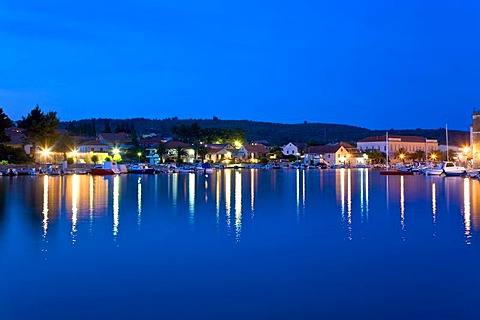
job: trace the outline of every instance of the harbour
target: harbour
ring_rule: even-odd
[[[244,318],[248,316],[315,317],[320,314],[327,317],[368,318],[382,315],[391,318],[414,317],[429,312],[434,315],[454,314],[459,317],[472,317],[479,296],[471,294],[479,275],[478,232],[480,228],[480,180],[461,177],[414,176],[383,176],[371,169],[305,170],[239,170],[225,169],[209,174],[122,175],[108,176],[78,175],[1,178],[0,247],[3,253],[0,295],[4,302],[1,314],[11,318],[30,318],[40,313],[45,319],[68,313],[71,319],[88,318],[94,312],[95,317],[169,317],[173,318],[214,317]],[[213,299],[219,307],[210,308]],[[20,308],[25,302],[30,308]]]

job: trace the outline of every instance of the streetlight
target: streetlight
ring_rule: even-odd
[[[401,158],[402,163],[404,163],[405,154],[401,153],[399,156],[400,160]]]
[[[42,150],[40,151],[42,152],[40,152],[43,157],[44,157],[45,161],[46,164],[47,162],[47,160],[51,153],[51,152],[50,148],[46,148]]]
[[[78,155],[78,151],[76,150],[74,150],[70,152],[70,155],[73,159],[74,163],[78,162],[77,161],[77,159],[76,159]]]
[[[137,154],[138,158],[138,162],[140,162],[140,158],[142,154],[143,153],[139,152]]]
[[[433,152],[430,156],[433,161],[435,161],[437,157],[438,156],[434,153]]]

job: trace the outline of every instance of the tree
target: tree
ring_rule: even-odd
[[[163,163],[164,163],[164,157],[167,152],[167,148],[165,144],[166,143],[160,142],[157,147],[157,154],[158,154],[160,158],[160,162]]]
[[[411,159],[413,160],[422,161],[420,160],[425,160],[426,152],[422,150],[416,150],[416,151],[410,154]]]
[[[90,160],[95,164],[97,164],[99,160],[99,157],[98,156],[94,154],[94,155],[91,156]]]
[[[54,149],[55,151],[63,153],[63,161],[67,160],[67,152],[72,150],[73,149],[73,145],[74,143],[72,137],[67,134],[62,134],[58,139],[55,144]]]
[[[368,158],[372,164],[380,164],[384,162],[386,158],[386,155],[380,151],[376,149],[370,149],[366,151]]]
[[[3,108],[0,108],[0,143],[10,141],[10,137],[5,134],[5,129],[6,129],[12,126],[13,123],[12,122],[10,118],[4,113]]]
[[[176,147],[175,150],[176,150],[177,162],[177,163],[181,163],[182,161],[182,157],[187,155],[187,152],[181,147]]]
[[[111,133],[112,131],[110,127],[110,124],[108,120],[105,122],[104,133]]]
[[[22,119],[19,123],[19,127],[25,129],[25,134],[27,141],[32,143],[34,152],[33,157],[35,160],[35,152],[36,146],[41,146],[44,148],[50,148],[57,139],[59,135],[55,131],[58,127],[60,123],[56,112],[43,113],[37,104],[36,106],[26,117],[22,117]]]
[[[197,150],[198,154],[201,158],[202,162],[203,162],[206,156],[209,152],[210,150],[206,146],[202,145],[200,146],[199,146]]]

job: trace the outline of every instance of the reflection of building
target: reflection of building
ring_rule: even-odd
[[[471,186],[471,193],[470,191],[471,199],[471,207],[470,211],[472,215],[473,230],[474,229],[477,233],[480,229],[480,184],[476,181],[472,181]]]
[[[473,115],[472,116],[471,139],[472,149],[473,167],[475,168],[479,168],[480,166],[480,111],[474,111]]]

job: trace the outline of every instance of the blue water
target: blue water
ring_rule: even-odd
[[[200,174],[100,177],[85,176],[0,178],[0,319],[298,319],[477,319],[480,302],[480,256],[479,245],[480,213],[480,181],[457,177],[380,176],[377,171],[341,169],[302,171],[225,170],[206,176]]]

